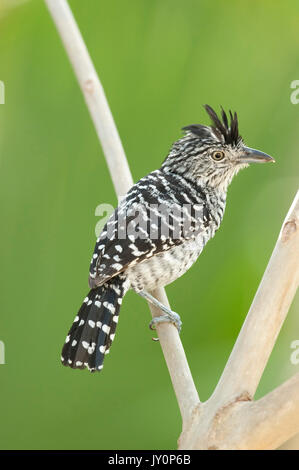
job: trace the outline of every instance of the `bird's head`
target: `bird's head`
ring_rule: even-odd
[[[221,118],[217,116],[216,112],[209,106],[205,104],[205,108],[212,121],[210,126],[195,124],[184,127],[185,136],[174,143],[169,154],[163,163],[161,169],[166,172],[175,172],[210,186],[224,190],[226,190],[233,177],[240,169],[245,168],[251,163],[257,163],[274,162],[275,160],[267,154],[251,148],[246,147],[239,133],[237,114],[229,111],[229,118],[222,108],[221,113]]]

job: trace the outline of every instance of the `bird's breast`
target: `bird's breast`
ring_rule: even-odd
[[[133,289],[138,291],[143,290],[152,290],[156,288],[168,285],[184,274],[192,265],[196,261],[202,250],[205,244],[211,236],[211,234],[206,233],[204,237],[201,233],[195,240],[189,240],[164,252],[159,253],[152,257],[128,269],[127,272],[128,278]]]

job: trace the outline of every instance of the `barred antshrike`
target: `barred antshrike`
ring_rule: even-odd
[[[220,119],[213,109],[206,104],[205,108],[212,121],[212,126],[194,124],[183,128],[185,135],[174,143],[161,168],[144,177],[131,188],[108,221],[97,241],[91,263],[89,281],[90,290],[79,311],[67,336],[62,352],[62,363],[73,368],[83,369],[87,368],[91,371],[102,370],[104,357],[108,352],[115,335],[122,300],[129,287],[159,307],[165,313],[151,322],[151,327],[162,321],[172,321],[180,330],[181,322],[179,316],[161,304],[147,292],[159,286],[165,286],[186,272],[199,256],[208,240],[213,237],[222,220],[226,202],[227,189],[233,177],[241,169],[247,167],[249,163],[274,162],[273,158],[262,152],[246,147],[239,133],[237,115],[229,112],[230,121],[222,108]]]

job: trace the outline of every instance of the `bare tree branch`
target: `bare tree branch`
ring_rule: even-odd
[[[258,401],[247,401],[244,397],[218,408],[210,402],[203,403],[200,410],[196,409],[189,427],[186,427],[180,438],[180,449],[231,449],[252,450],[264,449],[268,450],[276,448],[299,431],[299,395],[298,391],[299,385],[299,373],[279,387]]]
[[[282,325],[297,289],[299,281],[299,265],[298,261],[299,245],[299,192],[298,192],[285,219],[275,247],[251,307],[220,380],[214,393],[214,397],[218,404],[228,402],[239,396],[253,397]]]
[[[252,401],[253,396],[297,288],[299,277],[298,255],[299,251],[299,192],[298,192],[285,219],[272,255],[250,310],[217,387],[211,398],[193,411],[192,419],[184,429],[179,441],[179,449],[274,449],[299,432],[299,373],[257,402]]]
[[[260,449],[275,449],[297,433],[299,429],[299,373],[298,373],[278,387],[273,391],[257,401],[250,404],[250,412],[247,417],[243,417],[249,421],[244,433],[245,448]]]
[[[79,83],[92,119],[106,159],[114,186],[118,195],[124,195],[133,184],[133,181],[123,147],[110,109],[102,86],[76,22],[69,6],[66,0],[45,0],[61,38]]]
[[[299,434],[297,433],[287,441],[282,444],[282,445],[278,447],[278,450],[299,450]]]
[[[124,195],[133,184],[132,178],[123,147],[112,116],[104,91],[71,10],[66,0],[45,0],[48,8],[62,40],[84,96],[107,162],[117,195]],[[199,401],[198,396],[179,335],[174,325],[165,323],[157,325],[157,331],[172,381],[184,423],[188,419],[193,408]],[[169,305],[164,289],[158,289],[152,294],[162,303]],[[153,316],[161,315],[161,311],[149,304]]]
[[[158,327],[158,334],[163,352],[171,377],[172,382],[180,409],[183,420],[183,427],[188,421],[194,408],[200,403],[197,391],[194,384],[186,357],[183,346],[181,342],[177,328],[174,325],[166,323],[161,323]],[[161,301],[165,305],[169,307],[169,303],[164,289],[160,288],[155,290],[152,295]],[[149,304],[153,317],[161,315],[161,313],[159,309],[150,304]]]

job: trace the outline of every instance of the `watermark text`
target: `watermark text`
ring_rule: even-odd
[[[293,365],[298,365],[299,363],[299,340],[293,340],[290,346],[292,350],[293,348],[294,350],[290,356],[290,360]]]
[[[0,104],[5,104],[5,86],[4,82],[0,80]]]
[[[293,80],[290,85],[291,88],[295,90],[290,94],[290,100],[292,104],[298,104],[299,102],[299,80]]]
[[[0,365],[3,364],[5,364],[5,346],[3,341],[0,341]]]

